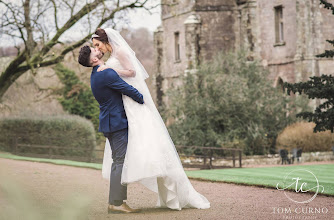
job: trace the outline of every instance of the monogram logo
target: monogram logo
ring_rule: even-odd
[[[324,192],[324,188],[321,184],[320,186],[317,178],[311,171],[303,169],[297,169],[299,170],[294,170],[289,173],[284,179],[282,188],[279,187],[280,183],[277,183],[276,188],[281,191],[284,191],[285,196],[290,200],[296,203],[308,203],[312,201],[317,195],[319,192],[320,187],[322,189],[321,193]],[[306,200],[299,200],[295,198],[292,198],[292,196],[287,195],[285,189],[292,188],[290,187],[294,186],[294,191],[297,193],[303,193],[308,192],[316,188],[315,192],[312,197]],[[303,175],[303,178],[298,177]]]

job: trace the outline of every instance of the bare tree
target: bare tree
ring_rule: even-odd
[[[26,71],[31,70],[35,74],[37,68],[49,66],[61,62],[66,54],[85,43],[98,26],[99,27],[108,22],[112,22],[124,12],[138,8],[150,10],[147,6],[148,0],[87,0],[83,1],[75,0],[0,0],[0,6],[4,10],[0,26],[0,34],[9,37],[15,41],[18,52],[17,56],[9,64],[0,75],[0,100],[11,85]],[[73,33],[73,28],[77,32],[81,30],[81,38],[75,42],[70,44],[64,44],[64,40]],[[63,45],[60,50],[53,49],[59,44]]]
[[[136,56],[141,62],[145,68],[148,72],[150,74],[153,68],[154,63],[153,54],[153,36],[151,32],[148,29],[144,28],[139,28],[137,29],[122,29],[121,34],[127,42],[128,42],[130,47],[136,52]]]

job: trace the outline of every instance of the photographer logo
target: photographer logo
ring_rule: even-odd
[[[324,187],[320,185],[319,186],[319,182],[317,178],[311,171],[303,169],[298,169],[292,171],[286,175],[283,181],[283,184],[277,183],[276,188],[280,191],[284,191],[285,196],[290,200],[296,203],[302,204],[311,202],[317,195],[318,194],[320,189],[321,189],[321,193],[324,192]],[[315,191],[310,198],[306,199],[307,200],[303,199],[294,198],[291,194],[289,196],[286,192],[286,189],[290,188],[290,190],[293,186],[295,192],[298,193],[305,193],[311,191]]]

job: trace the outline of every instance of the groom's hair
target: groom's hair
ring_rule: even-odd
[[[86,67],[92,67],[92,64],[90,60],[91,49],[90,47],[86,45],[81,48],[79,53],[78,62],[82,65]]]

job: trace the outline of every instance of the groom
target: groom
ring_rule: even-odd
[[[127,213],[138,212],[141,210],[130,208],[123,200],[127,199],[127,185],[121,185],[121,178],[123,165],[127,148],[128,138],[128,123],[123,104],[122,98],[122,94],[127,95],[140,104],[144,103],[142,94],[136,89],[122,80],[114,70],[108,69],[98,72],[98,67],[104,63],[101,59],[104,56],[102,52],[94,48],[87,46],[83,46],[80,50],[78,60],[80,64],[86,67],[93,67],[91,75],[91,88],[94,96],[100,105],[100,113],[99,118],[100,122],[98,131],[103,132],[104,136],[108,138],[111,147],[113,163],[111,169],[108,213]]]

